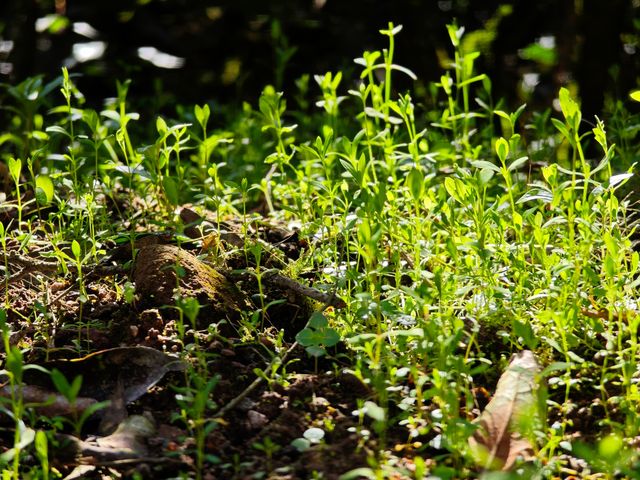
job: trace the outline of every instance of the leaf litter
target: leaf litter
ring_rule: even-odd
[[[469,446],[479,463],[486,468],[508,470],[513,467],[518,459],[531,460],[534,456],[534,447],[524,431],[535,424],[537,403],[536,392],[536,375],[539,371],[539,365],[532,351],[525,350],[514,355],[508,367],[499,380],[493,397],[480,416],[475,422],[479,427],[469,439]]]

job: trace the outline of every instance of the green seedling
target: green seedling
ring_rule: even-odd
[[[52,382],[58,391],[69,403],[73,409],[72,418],[70,422],[74,429],[75,435],[80,435],[84,423],[96,412],[108,406],[109,401],[92,403],[88,408],[81,411],[76,411],[78,398],[82,386],[83,376],[78,374],[70,383],[61,371],[55,368],[50,373]]]
[[[629,447],[640,434],[638,275],[640,262],[627,194],[634,191],[640,116],[612,99],[603,118],[584,118],[573,83],[558,92],[558,113],[499,100],[488,77],[476,71],[480,46],[495,33],[496,25],[468,34],[456,24],[447,27],[452,49],[438,49],[443,70],[437,82],[404,83],[400,92],[396,77],[411,81],[414,73],[396,63],[400,26],[390,24],[382,32],[382,45],[357,58],[355,79],[348,69],[300,77],[296,92],[280,92],[293,51],[278,22],[270,26],[277,57],[275,87],[265,86],[262,96],[239,105],[176,105],[143,119],[131,109],[141,105],[129,95],[130,81],[117,82],[114,98],[99,112],[89,109],[68,71],[48,85],[39,76],[5,88],[8,120],[0,138],[6,170],[4,192],[17,209],[7,208],[0,227],[4,273],[4,303],[11,322],[3,321],[3,373],[10,391],[0,404],[16,433],[4,454],[3,478],[45,478],[54,435],[37,433],[19,388],[31,358],[46,341],[48,354],[66,347],[64,329],[80,324],[79,332],[116,325],[134,301],[135,285],[121,270],[134,269],[142,231],[182,231],[177,218],[184,203],[202,215],[202,238],[193,239],[205,260],[233,279],[255,306],[240,312],[241,319],[206,319],[198,302],[185,294],[160,310],[174,316],[164,324],[166,347],[178,350],[188,365],[171,415],[187,430],[191,470],[170,474],[187,478],[269,476],[279,447],[261,433],[251,456],[237,448],[230,434],[244,397],[254,403],[287,395],[301,374],[311,383],[328,379],[336,395],[348,390],[356,396],[356,441],[367,462],[341,478],[440,477],[552,478],[567,475],[567,457],[581,456],[604,476],[632,475],[640,455]],[[468,452],[484,389],[490,390],[511,355],[525,347],[549,365],[542,374],[548,379],[540,403],[546,419],[525,435],[536,459],[512,472],[479,472]],[[325,311],[314,313],[292,342],[292,331],[307,305],[287,317],[283,314],[300,306],[288,288],[276,288],[266,280],[273,270],[312,286],[328,299]],[[295,434],[293,447],[299,451],[343,438],[339,419],[293,401],[289,408],[305,408],[305,420],[323,428]],[[250,350],[255,353],[231,388],[246,392],[222,405],[215,404],[219,364]],[[305,375],[295,345],[301,345],[316,363],[344,339],[329,374]],[[72,404],[77,401],[82,381],[51,373],[59,390]],[[220,427],[236,457],[219,459],[209,450]],[[77,434],[85,423],[81,414],[70,420]],[[596,447],[581,447],[577,440],[588,434]],[[133,326],[131,338],[118,336],[119,341],[143,341]],[[175,265],[176,276],[184,280],[185,268]],[[293,95],[298,112],[284,101]],[[268,466],[260,472],[255,454]],[[401,466],[412,458],[416,469]],[[262,379],[269,385],[261,398]]]
[[[268,474],[273,470],[273,455],[281,449],[281,446],[275,443],[271,438],[267,436],[260,442],[256,442],[252,444],[252,447],[257,450],[264,452],[266,459],[266,468]]]
[[[296,341],[303,346],[309,355],[316,358],[326,354],[326,348],[335,346],[340,340],[340,334],[334,329],[329,327],[329,323],[325,315],[320,312],[314,312],[311,317],[307,326],[296,335]]]

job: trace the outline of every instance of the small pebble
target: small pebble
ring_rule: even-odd
[[[262,428],[268,423],[268,419],[265,415],[254,410],[249,410],[247,413],[247,425],[250,429],[257,430]]]

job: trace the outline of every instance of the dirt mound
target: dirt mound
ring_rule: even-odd
[[[201,306],[198,322],[210,324],[225,319],[235,319],[246,306],[245,295],[221,274],[189,252],[175,245],[149,245],[140,249],[136,258],[133,273],[136,294],[141,307],[145,308],[175,305],[176,296],[196,298]]]

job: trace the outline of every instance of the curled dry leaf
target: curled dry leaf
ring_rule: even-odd
[[[539,369],[535,356],[531,351],[525,350],[514,356],[508,368],[499,379],[495,394],[481,415],[476,421],[479,426],[478,430],[469,439],[469,445],[472,452],[480,464],[487,468],[507,470],[511,468],[518,457],[529,459],[533,457],[533,448],[530,442],[518,431],[520,426],[531,420],[531,416],[535,415],[535,391],[536,385],[535,376]]]
[[[72,436],[63,434],[56,435],[58,446],[54,451],[54,458],[70,460],[74,458],[81,458],[83,464],[98,465],[114,461],[145,457],[148,453],[146,442],[149,437],[155,433],[155,424],[154,420],[143,415],[134,415],[124,420],[111,435],[84,441]]]
[[[28,385],[17,387],[24,403],[29,404],[37,405],[36,410],[39,414],[47,417],[64,416],[81,413],[97,402],[92,398],[78,397],[73,405],[64,396],[36,386]],[[0,397],[8,398],[12,398],[12,388],[9,386],[0,387]]]
[[[125,404],[131,403],[141,397],[169,371],[182,371],[186,365],[175,357],[166,354],[153,348],[138,346],[131,347],[119,347],[96,352],[81,358],[66,360],[59,360],[43,363],[44,368],[51,370],[55,368],[61,371],[69,381],[81,375],[83,379],[80,391],[80,396],[91,398],[98,401],[113,400],[113,393],[120,389]],[[55,390],[49,375],[37,370],[29,370],[24,377],[26,384],[41,386],[51,391]]]
[[[100,431],[106,433],[112,432],[126,416],[126,405],[140,398],[168,372],[185,370],[186,364],[174,357],[149,347],[136,346],[132,347],[120,347],[96,352],[82,358],[47,362],[42,365],[47,370],[34,369],[25,371],[24,384],[20,387],[25,403],[35,406],[40,414],[51,417],[59,415],[64,416],[81,413],[98,402],[109,401],[109,406],[96,412],[102,419]],[[79,376],[83,376],[79,395],[73,405],[65,397],[57,392],[50,376],[46,371],[57,368],[69,382]],[[10,385],[0,386],[0,397],[11,398],[12,392]]]

